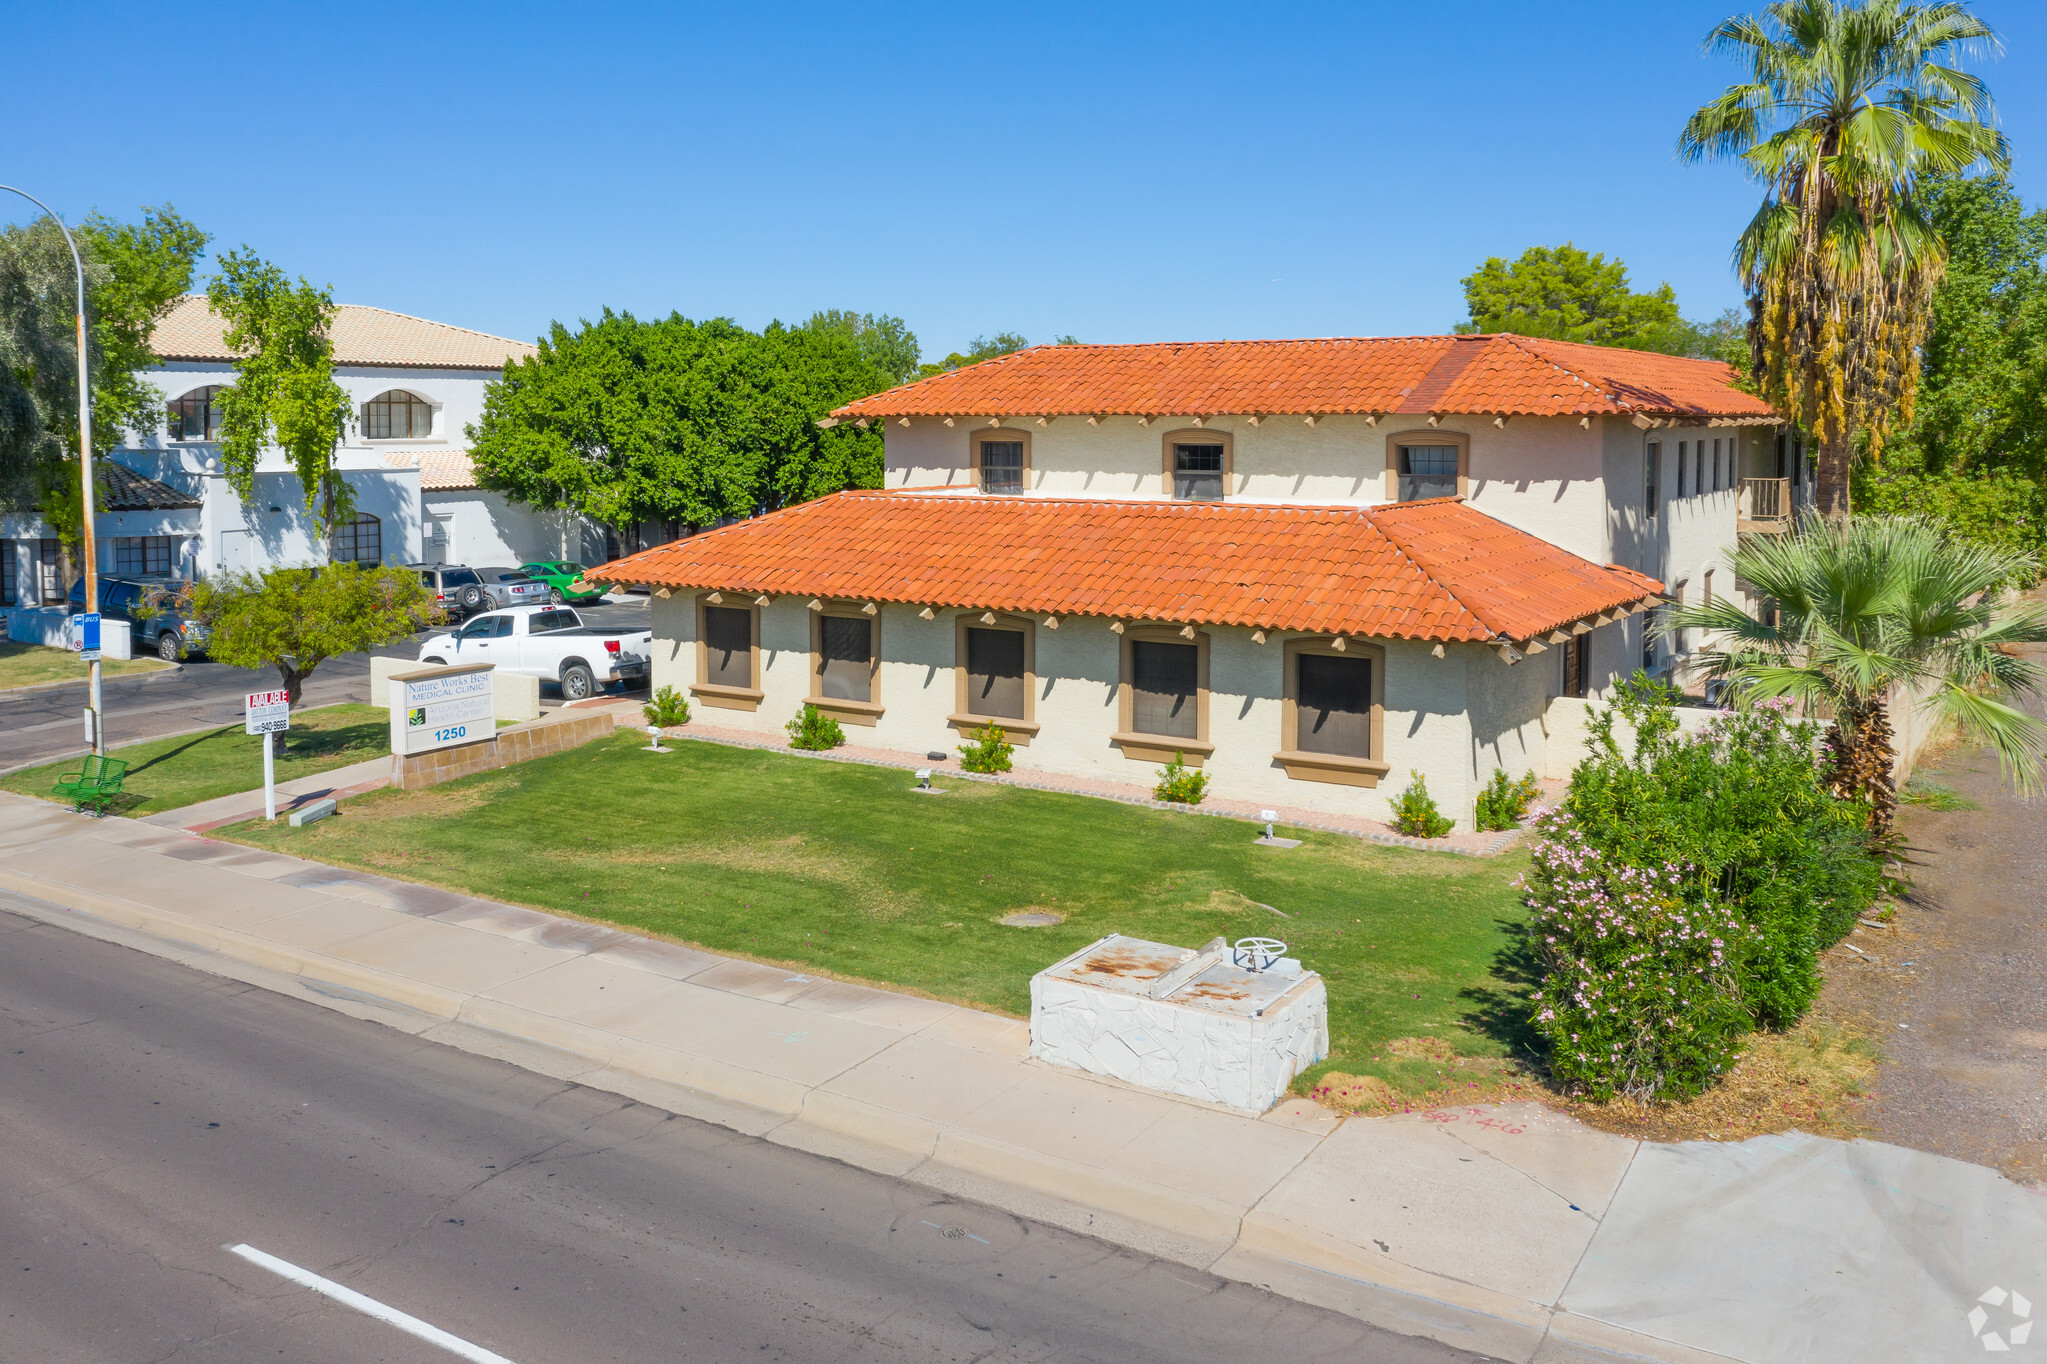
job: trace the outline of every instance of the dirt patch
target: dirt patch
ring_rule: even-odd
[[[1028,928],[1053,926],[1063,922],[1066,916],[1060,912],[1037,906],[1031,906],[1004,914],[996,921],[1006,926]]]
[[[1621,1135],[1659,1141],[1716,1140],[1737,1141],[1764,1134],[1792,1130],[1843,1138],[1866,1135],[1856,1104],[1868,1092],[1881,1054],[1865,1028],[1813,1017],[1787,1032],[1758,1034],[1721,1084],[1687,1102],[1647,1105],[1623,1099],[1606,1104],[1551,1099],[1552,1104],[1590,1126]]]

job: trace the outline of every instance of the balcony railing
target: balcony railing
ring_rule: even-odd
[[[1738,532],[1780,533],[1790,529],[1794,518],[1794,508],[1789,478],[1743,478],[1740,483],[1738,507]]]

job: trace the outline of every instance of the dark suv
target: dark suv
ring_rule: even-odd
[[[422,582],[451,623],[490,608],[495,604],[480,575],[473,569],[465,566],[413,564],[405,567],[418,573]]]
[[[208,636],[207,626],[189,616],[189,581],[177,578],[103,575],[98,580],[99,598],[98,609],[103,618],[129,622],[133,653],[151,652],[167,661],[177,661],[189,653],[204,652]],[[72,614],[84,611],[84,582],[82,578],[73,584],[69,597]]]

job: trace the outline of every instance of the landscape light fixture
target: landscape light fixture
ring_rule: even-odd
[[[90,380],[86,328],[86,291],[82,260],[71,232],[49,206],[25,191],[9,185],[0,185],[0,190],[15,193],[33,203],[56,224],[72,254],[76,278],[77,388],[81,469],[83,586],[84,605],[88,613],[99,610],[95,506],[91,432]],[[88,718],[90,744],[95,756],[105,756],[103,721],[101,661],[96,653],[89,661],[89,695]]]
[[[663,746],[660,742],[664,732],[660,726],[651,723],[646,726],[646,731],[650,737],[651,742],[642,750],[658,753],[669,753],[673,750]]]

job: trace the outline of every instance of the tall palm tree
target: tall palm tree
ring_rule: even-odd
[[[1706,38],[1707,49],[1741,57],[1751,74],[1692,115],[1677,144],[1681,160],[1738,157],[1768,191],[1733,255],[1749,299],[1751,364],[1765,397],[1818,441],[1818,508],[1828,516],[1847,516],[1853,441],[1863,431],[1876,458],[1891,428],[1910,422],[1931,295],[1945,268],[1946,247],[1912,201],[1912,186],[1925,173],[1961,173],[1982,162],[2001,174],[2011,164],[2007,139],[1992,127],[1993,105],[1984,82],[1950,63],[1979,51],[2000,50],[1993,31],[1958,3],[1911,4],[1897,0],[1777,0],[1759,15],[1727,19]]]
[[[1873,832],[1889,834],[1895,810],[1890,706],[1899,694],[1926,693],[1919,704],[1935,718],[1954,723],[1965,737],[1995,750],[2007,775],[2024,791],[2038,785],[2040,748],[2047,726],[2012,703],[2047,689],[2047,668],[2023,655],[2016,646],[2047,641],[2047,607],[2006,597],[2005,585],[2029,576],[2035,563],[2023,553],[1959,541],[1933,523],[1913,518],[1826,519],[1814,516],[1788,536],[1746,536],[1728,556],[1733,570],[1764,603],[1753,614],[1728,597],[1673,610],[1665,628],[1707,631],[1696,671],[1730,681],[1741,700],[1790,697],[1811,713],[1830,716],[1831,781],[1837,794],[1869,801]]]

